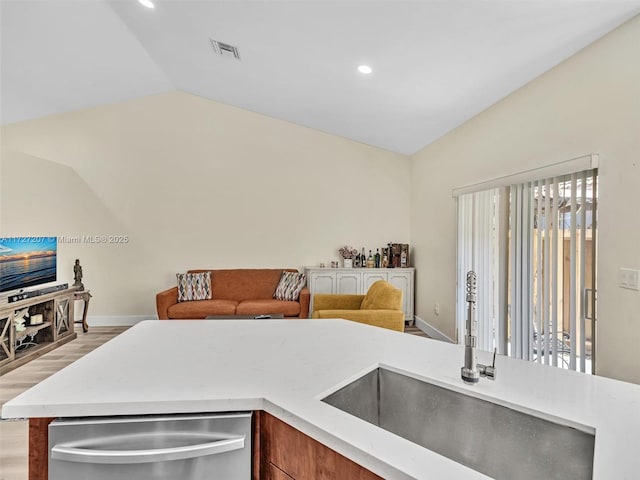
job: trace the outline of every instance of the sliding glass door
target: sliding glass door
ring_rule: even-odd
[[[575,173],[512,184],[458,196],[458,299],[457,303],[458,339],[463,339],[465,312],[464,278],[468,270],[477,271],[479,288],[477,305],[478,347],[485,350],[494,350],[518,358],[589,373],[594,372],[595,348],[596,277],[595,264],[596,244],[597,170],[591,169]]]
[[[538,182],[533,187],[534,212],[532,262],[534,269],[532,297],[534,307],[533,318],[534,333],[531,358],[538,362],[585,372],[592,372],[593,366],[595,331],[595,262],[597,187],[597,174],[595,170],[591,170]]]

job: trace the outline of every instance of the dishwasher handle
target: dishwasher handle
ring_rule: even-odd
[[[188,459],[223,453],[243,449],[245,445],[245,435],[193,445],[175,447],[138,450],[113,450],[84,448],[67,444],[55,445],[51,450],[51,459],[80,463],[109,464],[137,464]]]

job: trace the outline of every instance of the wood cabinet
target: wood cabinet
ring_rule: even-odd
[[[48,446],[48,425],[56,418],[30,418],[28,430],[29,434],[28,444],[29,454],[28,480],[48,480],[48,459],[49,455]]]
[[[0,375],[12,370],[25,363],[77,337],[74,331],[74,296],[76,289],[71,288],[26,299],[11,303],[0,304]],[[41,318],[41,322],[37,324],[26,323],[26,328],[20,331],[16,330],[15,319],[26,311],[30,319]]]
[[[373,473],[280,420],[262,410],[259,414],[259,432],[260,466],[259,475],[253,478],[263,480],[381,480],[381,478]]]
[[[375,281],[382,280],[387,281],[403,291],[403,308],[406,321],[414,321],[414,288],[415,268],[326,268],[306,267],[305,271],[311,295],[311,300],[309,312],[311,317],[313,310],[313,295],[317,293],[340,294],[366,294],[369,288]]]
[[[294,480],[294,478],[288,475],[277,467],[271,463],[269,463],[267,469],[268,467],[268,473],[267,478],[270,480]]]

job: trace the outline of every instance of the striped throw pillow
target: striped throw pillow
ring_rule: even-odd
[[[201,300],[207,300],[212,298],[211,279],[211,272],[202,272],[198,273],[194,273],[176,274],[178,286],[178,302]]]
[[[297,301],[299,297],[300,292],[306,283],[306,275],[303,273],[283,271],[280,281],[272,297],[278,300]]]

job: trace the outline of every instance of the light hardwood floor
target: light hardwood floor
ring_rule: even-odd
[[[0,405],[9,400],[75,361],[127,329],[129,327],[91,327],[86,334],[80,330],[76,339],[0,377]],[[25,419],[17,421],[0,421],[0,480],[28,480],[28,423]],[[405,331],[410,334],[427,337],[424,333],[415,326],[407,326]]]
[[[0,377],[0,405],[4,403],[85,355],[127,329],[129,327],[91,327],[86,334],[80,330],[76,339]],[[0,480],[26,480],[28,476],[28,423],[26,420],[0,422]]]
[[[408,325],[410,326],[405,326],[405,333],[407,333],[427,338],[431,338],[430,337],[416,326],[414,325]]]

